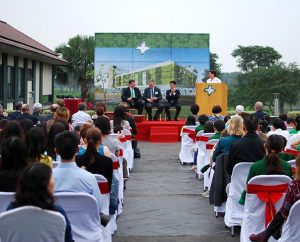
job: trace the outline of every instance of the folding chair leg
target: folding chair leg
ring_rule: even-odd
[[[234,227],[235,226],[231,226],[231,236],[234,237],[235,236]]]

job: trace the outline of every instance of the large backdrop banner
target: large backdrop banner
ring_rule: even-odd
[[[188,34],[166,33],[95,33],[95,76],[94,80],[95,88],[95,99],[102,99],[104,94],[105,98],[109,98],[115,94],[120,94],[122,88],[128,86],[128,79],[134,79],[138,87],[143,90],[146,87],[149,80],[154,80],[157,86],[161,88],[163,93],[169,86],[170,80],[175,80],[183,95],[191,96],[195,95],[195,82],[202,82],[205,71],[209,69],[209,34]]]

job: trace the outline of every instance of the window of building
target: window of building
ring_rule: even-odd
[[[3,95],[2,97],[3,91],[3,82],[2,78],[3,74],[3,68],[1,64],[0,67],[0,100],[3,100]]]
[[[25,81],[24,68],[19,68],[19,73],[18,88],[18,96],[19,98],[23,98],[24,100],[25,96]]]
[[[8,66],[8,71],[7,86],[8,90],[7,95],[7,99],[10,100],[14,98],[14,82],[15,78],[14,71],[14,67],[12,66]]]

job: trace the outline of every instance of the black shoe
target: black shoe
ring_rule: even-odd
[[[158,118],[156,117],[155,116],[153,120],[155,121],[158,121]]]
[[[179,121],[179,119],[177,118],[175,118],[174,121]]]
[[[105,228],[106,227],[110,220],[112,216],[111,215],[107,215],[103,213],[100,213],[101,222],[101,226],[102,224]]]

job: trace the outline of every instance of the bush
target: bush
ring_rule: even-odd
[[[300,116],[300,111],[290,111],[287,113],[288,117],[294,118],[298,116],[299,114]]]

